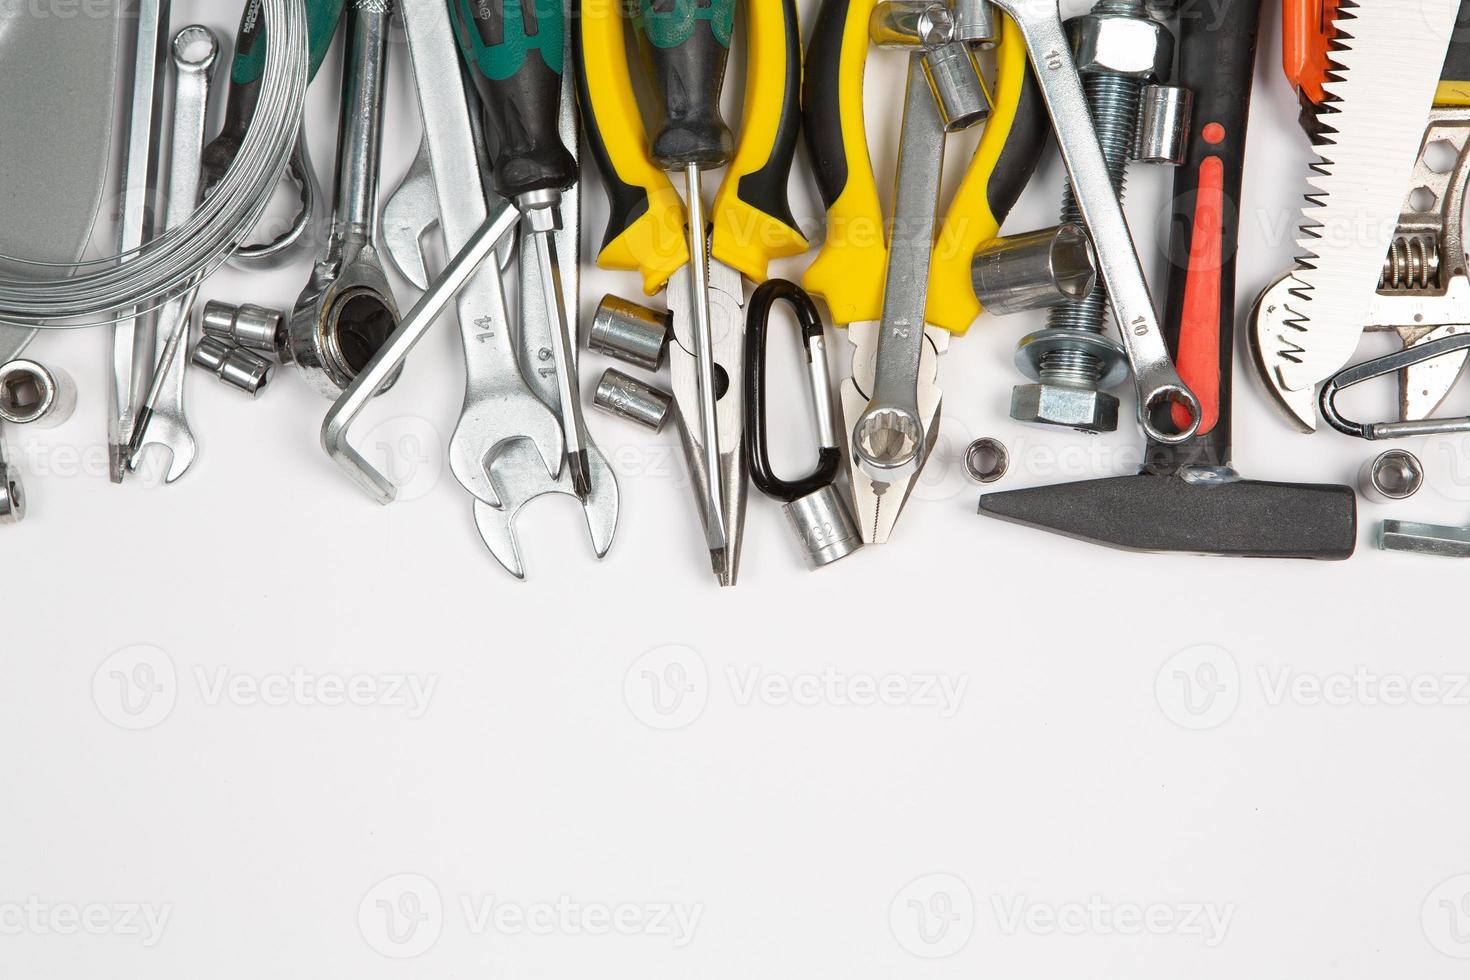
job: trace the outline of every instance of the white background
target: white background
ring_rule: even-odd
[[[1008,488],[1132,472],[1142,442],[1134,424],[1104,438],[1026,428],[1007,419],[1013,344],[1040,316],[982,322],[943,359],[944,426],[938,450],[891,543],[809,575],[775,503],[752,493],[740,587],[721,592],[710,575],[675,439],[591,413],[593,435],[617,466],[623,510],[612,554],[595,562],[575,503],[558,497],[532,507],[519,525],[531,581],[510,580],[477,539],[467,496],[442,463],[463,387],[459,338],[447,321],[415,353],[401,384],[372,410],[385,429],[363,444],[412,489],[392,507],[371,504],[318,448],[325,402],[285,369],[255,404],[195,372],[188,399],[202,450],[194,470],[173,487],[145,475],[118,489],[105,479],[103,335],[44,336],[32,353],[75,374],[83,395],[74,419],[54,431],[5,433],[32,500],[27,521],[3,532],[8,578],[0,675],[0,975],[19,978],[306,977],[1301,977],[1462,976],[1470,949],[1470,847],[1465,828],[1470,717],[1460,564],[1376,552],[1371,537],[1385,515],[1457,524],[1470,520],[1470,458],[1458,440],[1417,444],[1431,481],[1411,504],[1362,507],[1361,553],[1349,564],[1274,563],[1122,554],[979,518],[958,455],[976,435],[1001,437],[1014,453]],[[1252,130],[1239,291],[1241,308],[1292,261],[1292,222],[1308,154],[1279,65],[1279,11],[1267,12]],[[1257,479],[1348,482],[1375,448],[1329,433],[1299,436],[1277,418],[1241,365],[1236,431],[1238,469]],[[393,46],[384,192],[403,174],[420,136],[402,37]],[[869,80],[869,118],[882,181],[891,180],[902,62],[877,53]],[[290,307],[307,276],[305,263],[271,275],[220,274],[204,296]],[[1135,167],[1130,212],[1144,256],[1157,256],[1171,175]],[[1020,232],[1053,223],[1062,174],[1053,154],[1006,228]],[[313,154],[331,178],[337,53],[310,95]],[[232,38],[239,4],[178,0],[175,27],[197,18]],[[584,268],[583,321],[605,291],[637,296],[635,278]],[[789,410],[804,412],[793,343],[775,350]],[[804,153],[792,186],[798,215],[820,228]],[[591,174],[586,242],[600,242],[606,208]],[[118,908],[131,902],[165,919],[159,931]],[[587,355],[581,375],[587,395],[606,362]],[[798,466],[805,436],[782,448],[787,467]],[[845,372],[847,343],[832,335],[834,369]],[[1389,410],[1387,386],[1365,409]]]

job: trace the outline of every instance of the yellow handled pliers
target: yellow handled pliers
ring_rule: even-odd
[[[742,390],[745,289],[743,277],[764,283],[771,260],[800,254],[810,247],[791,214],[786,187],[800,131],[801,47],[795,0],[749,0],[745,4],[747,83],[743,122],[736,148],[711,212],[709,281],[715,360],[725,380],[716,408],[726,543],[721,554],[712,553],[715,574],[725,586],[734,583],[738,569],[749,467],[744,448]],[[650,158],[649,137],[636,96],[628,60],[625,22],[614,0],[577,0],[573,15],[581,108],[590,150],[600,170],[610,200],[611,220],[597,260],[600,268],[640,272],[647,296],[667,288],[675,342],[670,345],[669,359],[679,427],[696,495],[704,496],[705,456],[698,409],[698,376],[686,280],[690,258],[686,234],[687,208],[665,172]]]
[[[825,301],[837,325],[847,325],[854,349],[851,379],[843,383],[842,404],[849,434],[869,403],[887,278],[889,241],[868,145],[862,101],[871,16],[878,0],[822,0],[806,59],[803,98],[806,141],[828,217],[827,239],[803,278],[804,288]],[[929,446],[937,436],[942,394],[936,384],[938,356],[947,351],[950,335],[964,335],[982,311],[971,279],[971,264],[977,249],[998,237],[999,229],[1032,176],[1050,133],[1048,116],[1018,27],[1002,16],[990,115],[976,152],[938,232],[931,256],[919,402]],[[896,484],[878,484],[852,466],[853,491],[865,543],[885,543],[918,479],[918,473]]]

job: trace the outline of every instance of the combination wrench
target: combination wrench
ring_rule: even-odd
[[[196,457],[196,442],[188,425],[184,408],[184,386],[188,363],[187,351],[192,309],[197,290],[197,282],[161,308],[155,330],[155,369],[151,386],[128,445],[128,469],[135,471],[142,455],[151,445],[168,449],[171,458],[165,480],[171,484],[184,475]],[[202,182],[202,159],[210,86],[219,51],[218,39],[208,28],[196,25],[184,28],[174,37],[172,49],[175,75],[175,96],[170,153],[166,228],[174,228],[188,222],[199,202]]]
[[[335,399],[370,361],[398,326],[399,313],[380,260],[376,240],[376,218],[383,131],[383,114],[390,25],[394,9],[393,0],[351,0],[346,9],[348,48],[344,66],[336,183],[336,204],[325,255],[315,264],[310,280],[295,305],[289,322],[284,358],[299,367],[310,384],[324,396]]]
[[[554,477],[560,473],[565,447],[563,428],[551,410],[532,394],[517,364],[509,315],[500,270],[491,264],[469,281],[459,295],[457,307],[466,366],[466,390],[461,416],[449,444],[450,467],[457,480],[479,501],[493,506],[501,503],[488,471],[504,445],[519,439],[530,440],[542,458],[537,470]],[[446,3],[406,4],[403,16],[418,93],[440,222],[447,251],[460,252],[489,213],[479,150],[470,112],[479,112],[479,102],[469,96],[471,86],[460,69],[460,56]]]
[[[993,0],[1018,26],[1026,45],[1081,212],[1092,238],[1099,271],[1107,287],[1113,311],[1135,379],[1138,419],[1147,437],[1159,443],[1178,444],[1190,440],[1198,429],[1202,417],[1198,398],[1182,380],[1169,353],[1145,275],[1120,201],[1111,180],[1056,0]],[[1178,418],[1178,413],[1155,413],[1155,409],[1174,404],[1188,413],[1190,421],[1181,431],[1162,429],[1155,421],[1156,414]]]
[[[171,11],[171,0],[138,0],[126,142],[122,154],[122,201],[119,228],[119,254],[125,257],[141,248],[151,234],[150,191],[156,184],[159,172],[159,142],[156,130],[161,120],[164,87],[159,76],[167,54],[167,25]],[[113,483],[121,483],[126,472],[139,391],[144,383],[146,358],[139,356],[140,348],[152,348],[152,339],[146,335],[146,315],[135,309],[125,314],[112,328],[111,371],[109,375],[109,477]]]

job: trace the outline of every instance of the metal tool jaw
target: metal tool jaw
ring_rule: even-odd
[[[620,509],[619,490],[614,472],[589,432],[586,445],[588,493],[579,495],[568,465],[551,474],[536,447],[528,438],[506,443],[487,465],[497,504],[478,499],[474,503],[475,522],[485,545],[500,564],[517,579],[525,580],[526,570],[515,528],[520,515],[530,503],[546,495],[563,494],[580,501],[595,554],[600,559],[608,553],[614,540]],[[521,297],[515,346],[521,374],[537,402],[561,426],[561,395],[554,363],[556,345],[552,335],[554,311],[548,308],[536,264],[521,258]],[[580,183],[562,192],[560,210],[563,225],[551,235],[561,274],[564,306],[570,316],[580,309],[581,209]],[[563,142],[574,157],[580,156],[580,130],[577,112],[575,70],[569,52],[564,69],[560,129]],[[567,355],[575,372],[580,344],[573,344]],[[527,231],[521,223],[522,255]]]
[[[711,325],[715,371],[715,413],[725,538],[725,549],[711,551],[712,568],[722,586],[733,586],[737,579],[742,547],[749,469],[745,448],[742,373],[745,360],[744,283],[740,273],[714,258],[708,265]],[[667,297],[673,325],[673,340],[668,353],[679,432],[701,518],[710,510],[706,494],[708,455],[701,428],[699,373],[688,279],[690,272],[686,266],[675,273],[668,284]]]
[[[884,482],[869,476],[848,454],[849,473],[860,531],[865,544],[883,544],[887,542],[905,505],[922,476],[922,470],[917,470],[900,479]],[[848,325],[848,338],[855,348],[852,360],[852,376],[841,383],[842,411],[848,431],[852,431],[867,411],[875,379],[880,322],[869,321]],[[919,414],[925,436],[921,454],[926,460],[937,441],[941,418],[942,392],[937,383],[939,357],[948,351],[951,334],[943,329],[928,326],[924,332],[916,383]]]
[[[1363,328],[1368,331],[1397,333],[1407,349],[1470,330],[1470,279],[1462,230],[1467,186],[1470,181],[1470,108],[1440,107],[1431,112],[1398,228]],[[1306,324],[1299,292],[1303,283],[1289,274],[1263,291],[1252,313],[1250,343],[1258,373],[1274,403],[1297,428],[1309,432],[1316,429],[1318,401],[1316,388],[1287,389],[1281,368]],[[1468,354],[1463,351],[1411,364],[1400,375],[1399,420],[1414,421],[1430,418],[1443,402],[1464,370]]]

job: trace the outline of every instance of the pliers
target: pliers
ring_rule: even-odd
[[[744,360],[745,277],[762,284],[772,260],[804,253],[810,246],[791,213],[786,187],[798,140],[801,52],[795,0],[752,0],[745,4],[748,60],[744,123],[711,214],[709,275],[715,362],[726,383],[715,404],[726,542],[721,552],[711,551],[714,572],[722,585],[734,585],[738,572],[749,468],[745,449],[741,378]],[[610,199],[610,222],[597,260],[600,268],[641,273],[645,294],[651,296],[666,288],[674,335],[669,355],[677,419],[700,513],[707,514],[705,447],[700,425],[698,368],[688,297],[690,255],[685,232],[688,211],[668,175],[654,163],[626,54],[625,22],[616,3],[578,1],[574,13],[580,104],[591,150]]]
[[[803,278],[804,288],[825,301],[837,325],[845,325],[854,348],[851,377],[842,384],[842,406],[849,436],[870,402],[890,257],[884,217],[867,143],[863,104],[863,81],[869,42],[869,22],[878,0],[824,0],[817,16],[807,58],[804,91],[805,136],[820,192],[828,213],[828,232],[824,245]],[[936,237],[930,260],[924,347],[920,359],[918,402],[924,428],[923,460],[937,438],[943,395],[937,384],[938,357],[947,351],[950,337],[964,335],[982,311],[970,276],[975,250],[998,237],[1000,227],[1034,173],[1050,132],[1049,121],[1020,30],[1004,16],[996,54],[991,114],[975,154]],[[873,479],[854,465],[849,468],[864,543],[886,543],[921,471],[887,484]]]

